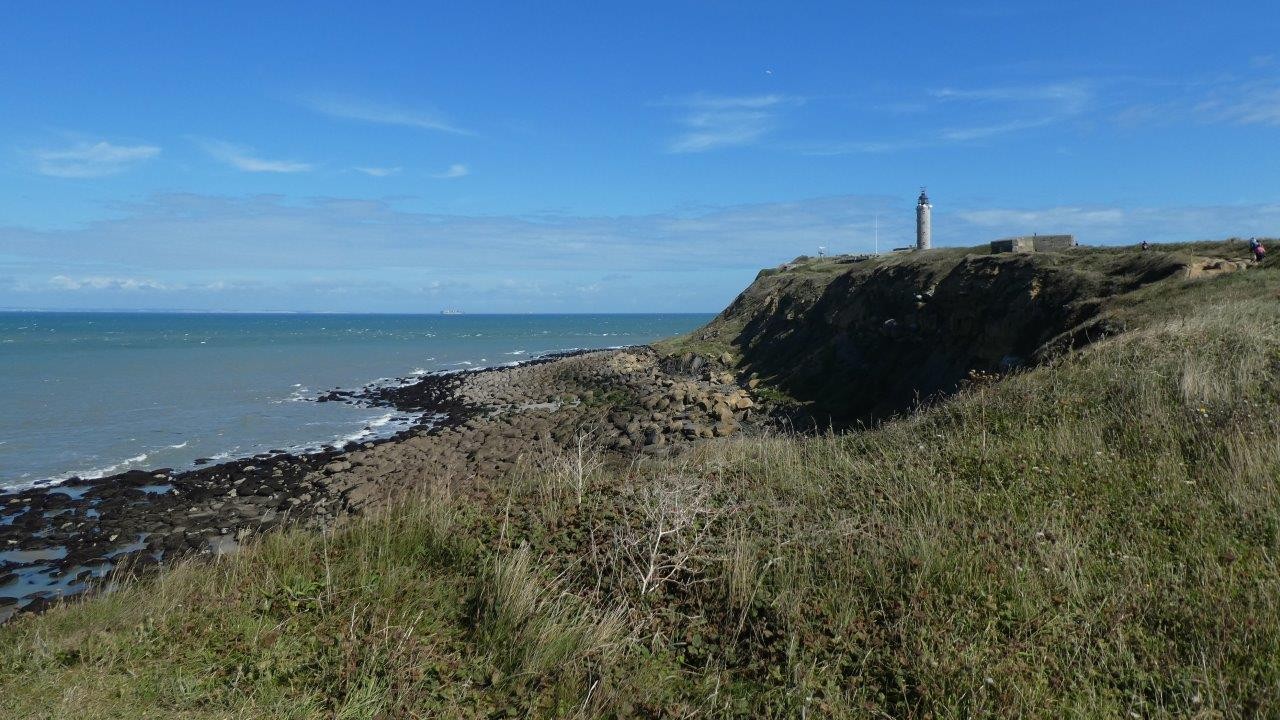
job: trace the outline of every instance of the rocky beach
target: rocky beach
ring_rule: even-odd
[[[169,469],[135,470],[95,480],[71,479],[64,483],[0,495],[0,622],[23,612],[38,612],[64,597],[110,587],[117,577],[135,575],[188,556],[231,554],[245,540],[287,525],[326,530],[359,513],[413,493],[427,481],[461,489],[476,478],[494,479],[515,470],[519,464],[557,455],[585,443],[619,460],[676,453],[699,440],[727,436],[766,421],[758,400],[721,359],[692,355],[664,358],[648,346],[628,349],[555,354],[515,366],[426,375],[393,385],[323,393],[313,400],[374,405],[423,416],[415,426],[388,438],[303,454],[273,452],[178,472]]]

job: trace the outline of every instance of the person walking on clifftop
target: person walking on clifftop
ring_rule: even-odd
[[[1255,262],[1260,262],[1264,259],[1266,252],[1265,246],[1255,237],[1250,239],[1250,247],[1252,254],[1253,252]]]

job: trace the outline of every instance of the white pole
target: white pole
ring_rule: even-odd
[[[875,237],[874,254],[879,255],[878,246],[878,219],[879,215],[878,212],[875,216]]]

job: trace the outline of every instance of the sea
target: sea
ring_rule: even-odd
[[[390,409],[312,400],[325,391],[404,382],[425,374],[513,364],[553,352],[641,344],[690,331],[710,320],[711,314],[589,314],[475,315],[126,313],[104,312],[0,312],[0,491],[56,483],[73,476],[92,479],[131,469],[192,468],[200,460],[215,462],[275,450],[296,452],[391,435],[420,418]]]

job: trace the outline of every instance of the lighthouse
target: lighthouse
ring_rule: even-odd
[[[916,210],[917,232],[917,250],[931,249],[931,204],[923,186],[918,199]]]

